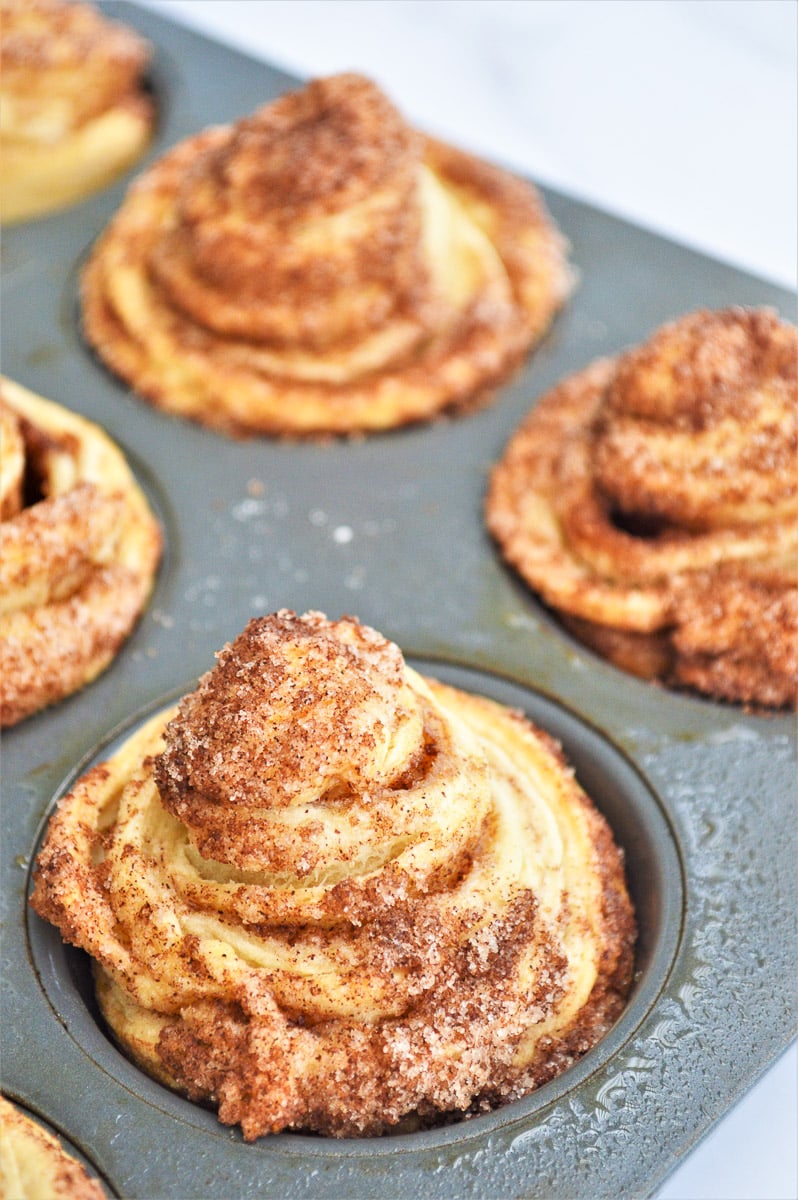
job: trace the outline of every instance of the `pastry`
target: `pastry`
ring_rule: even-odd
[[[505,557],[576,635],[613,662],[634,674],[754,707],[795,707],[798,691],[798,331],[767,309],[699,311],[661,327],[643,346],[592,365],[564,381],[538,403],[510,441],[491,478],[486,507],[488,525]]]
[[[90,258],[82,286],[84,334],[103,360],[152,404],[230,434],[343,434],[389,428],[472,403],[506,378],[546,329],[573,281],[562,242],[534,188],[500,169],[413,131],[373,82],[346,74],[315,81],[230,126],[209,129],[178,144],[137,180]]]
[[[0,188],[0,215],[5,223],[41,216],[74,203],[111,182],[141,156],[149,140],[154,122],[154,106],[141,84],[149,53],[148,45],[133,31],[104,17],[89,4],[52,0],[0,0],[0,151],[4,163]]]
[[[81,1163],[65,1152],[58,1139],[0,1095],[0,1200],[105,1200],[105,1193],[97,1180],[90,1177]]]
[[[241,1125],[246,1140],[285,1129],[312,1130],[335,1136],[377,1134],[408,1120],[430,1124],[445,1114],[475,1112],[525,1094],[589,1050],[621,1013],[631,983],[634,925],[619,852],[606,823],[578,786],[557,744],[515,711],[416,674],[395,646],[355,619],[283,611],[251,622],[177,708],[149,719],[110,760],[91,769],[57,808],[37,861],[32,907],[95,959],[98,1002],[119,1043],[147,1072],[193,1099],[215,1102],[222,1122]]]
[[[129,633],[148,599],[161,551],[161,530],[119,450],[95,424],[5,379],[0,381],[0,422],[2,426],[2,520],[0,524],[0,725],[11,725],[83,686],[105,668]]]

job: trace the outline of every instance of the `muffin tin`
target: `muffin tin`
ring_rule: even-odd
[[[571,302],[523,371],[482,412],[360,440],[305,443],[229,440],[149,408],[101,366],[80,338],[76,284],[86,252],[122,200],[125,181],[71,210],[6,232],[3,250],[3,365],[7,375],[100,423],[123,448],[165,527],[166,552],[150,608],[112,666],[89,688],[5,733],[3,781],[3,1089],[70,1139],[119,1197],[373,1198],[650,1196],[681,1157],[787,1044],[796,1031],[795,945],[789,922],[796,902],[793,721],[785,715],[761,716],[653,687],[621,674],[570,639],[498,557],[483,527],[482,508],[487,472],[535,399],[566,373],[642,339],[661,322],[696,307],[770,304],[787,312],[788,293],[555,193],[543,191],[553,216],[571,242],[582,281]],[[576,1066],[521,1102],[444,1129],[351,1142],[285,1134],[246,1144],[211,1112],[158,1086],[123,1057],[104,1031],[92,998],[88,962],[26,908],[32,860],[53,804],[76,776],[149,713],[187,690],[251,616],[283,607],[356,614],[399,644],[414,667],[520,708],[561,740],[580,780],[608,818],[624,850],[640,928],[635,987],[629,1005],[610,1035]],[[141,10],[116,2],[112,13],[148,35],[156,50],[152,77],[161,120],[149,160],[202,126],[242,116],[298,81]]]

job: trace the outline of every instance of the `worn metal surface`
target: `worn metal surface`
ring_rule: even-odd
[[[769,303],[789,314],[787,293],[557,194],[545,194],[553,214],[569,238],[583,279],[574,299],[522,373],[481,413],[356,442],[304,445],[258,441],[235,443],[154,411],[105,371],[80,341],[75,286],[82,258],[122,199],[125,181],[67,212],[7,232],[3,249],[3,369],[9,376],[99,422],[124,448],[164,522],[168,549],[151,607],[111,668],[89,688],[4,735],[2,824],[2,1067],[4,1088],[72,1140],[121,1196],[169,1200],[223,1196],[350,1200],[371,1197],[477,1198],[646,1196],[795,1035],[796,860],[794,723],[787,716],[762,717],[650,687],[623,675],[569,639],[498,559],[483,529],[481,509],[487,471],[534,399],[566,373],[641,339],[664,320],[699,306]],[[283,607],[356,614],[394,640],[423,670],[519,706],[562,739],[584,785],[606,812],[624,846],[642,930],[637,987],[627,1012],[608,1038],[577,1066],[520,1104],[446,1130],[359,1142],[282,1135],[246,1145],[210,1113],[150,1082],[116,1051],[95,1018],[85,960],[26,910],[29,864],[51,805],[75,774],[143,713],[186,688],[250,616]],[[114,4],[114,11],[154,41],[161,124],[149,158],[206,124],[237,118],[296,81],[130,5]]]

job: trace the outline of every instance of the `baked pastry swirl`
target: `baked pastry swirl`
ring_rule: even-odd
[[[106,1193],[97,1181],[89,1176],[82,1164],[64,1150],[58,1139],[0,1095],[0,1200],[105,1200]]]
[[[0,725],[11,725],[83,686],[105,668],[129,633],[147,601],[161,552],[161,530],[117,446],[94,424],[4,378],[0,382],[0,428],[2,432],[0,552]]]
[[[89,4],[52,0],[0,0],[0,152],[4,161],[0,189],[0,215],[5,223],[44,215],[74,203],[111,182],[141,156],[149,140],[154,122],[154,107],[140,81],[149,56],[148,44],[129,28],[106,19]]]
[[[83,279],[84,334],[105,362],[153,404],[231,434],[340,434],[389,428],[472,402],[506,377],[548,325],[572,286],[563,243],[534,188],[502,170],[411,130],[375,84],[354,74],[313,81],[231,126],[211,128],[177,145],[137,181],[94,251]]]
[[[576,634],[610,660],[640,676],[691,688],[718,698],[763,707],[796,706],[798,689],[798,332],[769,310],[730,309],[718,312],[700,311],[663,326],[647,343],[612,360],[600,361],[566,380],[540,401],[510,441],[492,476],[487,498],[487,522],[506,558]]]
[[[103,1013],[120,1042],[144,1069],[169,1086],[217,1104],[222,1122],[241,1125],[246,1139],[285,1129],[315,1130],[340,1137],[380,1133],[412,1113],[417,1121],[482,1108],[526,1093],[591,1048],[620,1013],[630,984],[634,923],[618,849],[604,820],[581,790],[557,745],[516,711],[421,677],[405,664],[398,648],[356,621],[282,611],[250,623],[178,708],[152,718],[109,761],[90,770],[55,812],[37,862],[32,907],[96,959],[96,986]]]

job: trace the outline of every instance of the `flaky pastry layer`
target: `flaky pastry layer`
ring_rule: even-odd
[[[0,1197],[4,1200],[105,1200],[105,1192],[97,1181],[89,1176],[84,1166],[64,1150],[58,1139],[0,1095]]]
[[[149,140],[154,120],[154,104],[142,88],[142,76],[150,53],[147,44],[130,29],[104,18],[92,5],[61,0],[2,0],[0,7],[0,152],[4,164],[0,184],[0,216],[5,224],[44,215],[70,205],[111,182],[141,156]]]
[[[151,403],[229,434],[342,434],[388,428],[477,401],[506,377],[545,330],[572,286],[564,245],[535,190],[509,173],[412,131],[375,85],[357,75],[318,80],[265,106],[237,124],[207,130],[179,144],[139,178],[92,254],[82,285],[84,333],[104,361]]]
[[[0,725],[11,725],[80,688],[105,668],[131,631],[150,594],[161,551],[161,530],[120,451],[97,425],[3,378],[0,382],[0,421],[3,435],[0,540]]]
[[[252,622],[190,696],[137,731],[109,761],[92,769],[57,809],[37,864],[33,907],[94,958],[99,1005],[119,1041],[144,1069],[169,1086],[218,1105],[221,1121],[241,1125],[246,1139],[285,1129],[315,1130],[340,1137],[380,1133],[411,1115],[416,1121],[485,1108],[526,1093],[591,1048],[620,1013],[630,984],[634,923],[618,849],[604,820],[581,790],[557,745],[519,713],[420,676],[405,664],[397,648],[357,621],[283,612]]]
[[[512,438],[492,474],[486,505],[487,523],[507,559],[580,638],[621,667],[643,677],[689,687],[719,698],[759,706],[796,706],[798,690],[798,332],[768,310],[732,309],[720,312],[697,312],[664,326],[645,344],[613,360],[599,361],[565,381],[541,399]]]

